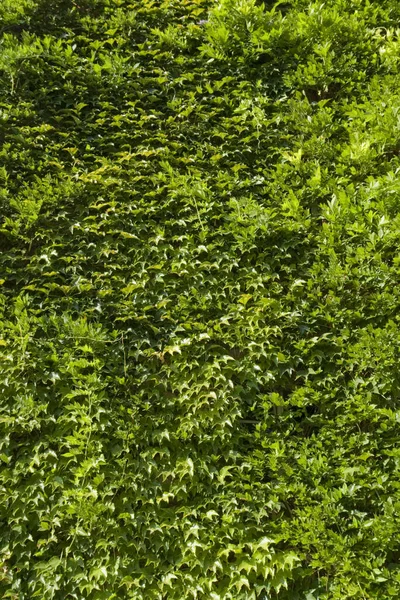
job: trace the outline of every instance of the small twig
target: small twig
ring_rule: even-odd
[[[202,229],[204,232],[204,228],[200,215],[196,199],[194,196],[195,208],[196,206],[197,215]]]
[[[121,337],[121,339],[123,351],[124,359],[124,377],[126,377],[127,373],[127,368],[126,355],[124,341],[124,336],[122,332]]]

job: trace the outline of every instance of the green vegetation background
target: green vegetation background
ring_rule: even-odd
[[[399,444],[400,194],[400,4],[391,0],[293,0],[282,3],[235,0],[2,0],[0,4],[0,318],[0,596],[13,599],[308,600],[400,598],[400,448]]]

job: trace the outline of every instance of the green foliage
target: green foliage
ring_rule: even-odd
[[[264,1],[242,0],[2,0],[0,12],[0,596],[16,600],[113,599],[156,600],[336,600],[400,598],[399,541],[399,312],[400,84],[399,6],[390,0]]]

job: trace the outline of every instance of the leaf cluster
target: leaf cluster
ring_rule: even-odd
[[[400,65],[399,7],[390,0],[264,1],[248,0],[2,0],[0,12],[0,596],[16,600],[114,599],[155,600],[332,600],[400,598],[399,539],[399,331]]]

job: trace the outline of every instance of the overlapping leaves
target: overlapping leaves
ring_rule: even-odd
[[[0,588],[3,598],[78,599],[290,599],[399,598],[400,586],[398,563],[399,453],[398,385],[399,159],[398,9],[392,1],[260,2],[253,0],[76,0],[17,0],[0,4],[0,315],[0,462]]]

